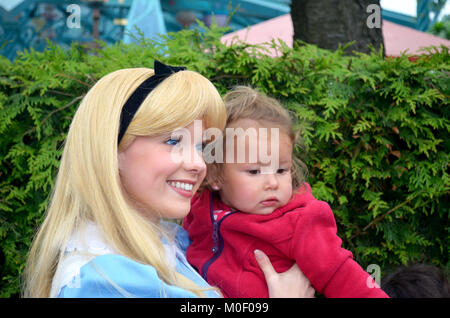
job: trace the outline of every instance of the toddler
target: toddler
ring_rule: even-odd
[[[342,248],[333,214],[328,204],[313,197],[310,186],[305,182],[300,161],[294,160],[292,154],[296,137],[287,111],[276,101],[248,87],[237,87],[226,95],[227,121],[223,144],[225,163],[214,162],[208,166],[207,187],[192,198],[190,214],[184,219],[183,226],[188,232],[192,243],[187,250],[187,259],[210,284],[219,287],[225,297],[259,298],[268,297],[268,290],[264,276],[255,259],[248,256],[256,250],[262,250],[267,254],[277,272],[286,271],[296,262],[316,290],[327,297],[388,297],[373,281],[371,276],[367,273],[353,260],[351,252]],[[263,158],[262,153],[276,159],[276,165]],[[247,131],[245,140],[236,135],[240,132]],[[238,159],[241,150],[245,148],[245,158]],[[276,136],[277,143],[271,142]]]

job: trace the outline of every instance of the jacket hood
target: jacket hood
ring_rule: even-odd
[[[272,214],[281,215],[285,213],[293,210],[297,208],[302,207],[311,202],[317,200],[313,197],[311,188],[308,183],[303,183],[299,188],[294,191],[292,196],[290,200],[289,200],[287,204],[273,211]]]

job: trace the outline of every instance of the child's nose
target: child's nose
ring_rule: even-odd
[[[265,188],[266,190],[273,189],[277,189],[279,184],[278,179],[276,175],[272,173],[270,173],[265,176]]]

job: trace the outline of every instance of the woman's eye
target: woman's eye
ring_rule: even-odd
[[[181,140],[181,138],[171,138],[169,139],[165,142],[166,144],[174,146],[178,144]]]

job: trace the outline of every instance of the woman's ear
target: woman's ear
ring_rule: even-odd
[[[117,156],[118,160],[118,166],[119,174],[120,172],[123,168],[124,160],[124,155],[123,151],[119,151]]]

